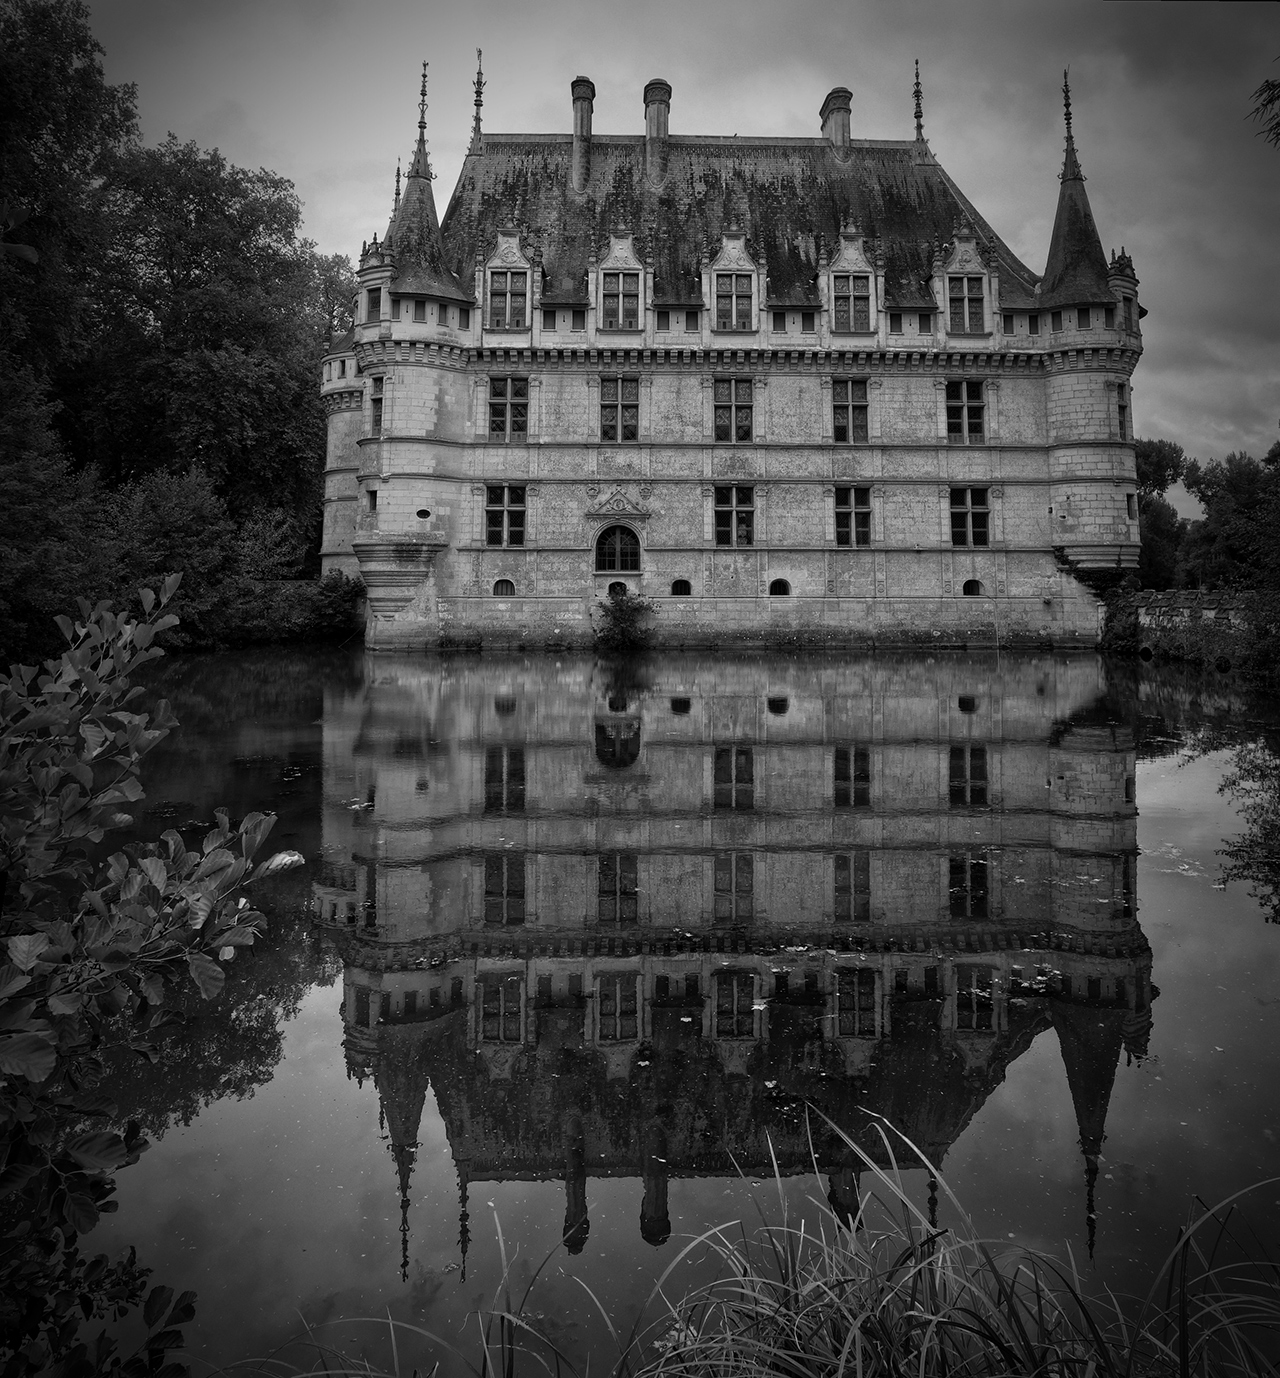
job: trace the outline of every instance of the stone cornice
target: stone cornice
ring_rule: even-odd
[[[362,408],[364,392],[362,388],[348,389],[326,392],[321,394],[321,403],[327,415],[332,415],[344,411],[358,411]]]

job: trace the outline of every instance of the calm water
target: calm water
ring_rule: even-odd
[[[852,1155],[804,1106],[814,1105],[881,1158],[866,1110],[885,1116],[931,1157],[985,1234],[1073,1255],[1093,1284],[1141,1291],[1195,1195],[1214,1200],[1280,1169],[1280,936],[1243,885],[1220,886],[1217,849],[1241,827],[1218,785],[1239,743],[1273,729],[1272,710],[1229,685],[1067,656],[824,660],[663,658],[628,674],[573,657],[449,660],[274,652],[169,662],[161,678],[184,726],[149,766],[147,831],[209,820],[216,805],[278,812],[273,844],[303,851],[309,868],[275,884],[270,942],[238,959],[220,1004],[195,1016],[158,1070],[121,1065],[113,1080],[123,1113],[143,1119],[156,1142],[119,1180],[121,1208],[90,1241],[99,1249],[135,1244],[159,1281],[200,1294],[191,1350],[215,1364],[266,1353],[310,1323],[391,1313],[459,1342],[501,1279],[500,1236],[519,1283],[566,1239],[536,1285],[529,1310],[571,1351],[610,1350],[583,1283],[621,1324],[631,1322],[656,1278],[698,1231],[776,1207],[772,1153],[794,1210],[847,1209],[860,1187]],[[1255,1197],[1248,1220],[1263,1239],[1280,1235],[1280,1190]],[[382,1358],[371,1329],[354,1326],[343,1342]],[[929,1174],[908,1174],[926,1204]]]

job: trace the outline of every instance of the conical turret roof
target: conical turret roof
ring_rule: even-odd
[[[425,137],[426,80],[425,63],[417,143],[387,235],[386,246],[394,254],[397,271],[394,280],[397,291],[471,303],[472,293],[464,291],[454,274],[445,265],[439,222],[432,187],[433,179]]]
[[[1108,281],[1108,266],[1088,199],[1071,129],[1069,96],[1065,84],[1067,128],[1066,147],[1058,203],[1045,272],[1039,288],[1038,301],[1043,308],[1113,302],[1115,298]]]

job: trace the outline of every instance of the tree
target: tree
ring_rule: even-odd
[[[1261,123],[1259,132],[1266,142],[1280,147],[1280,81],[1273,79],[1266,79],[1251,96],[1256,103],[1250,115]]]
[[[1136,439],[1135,444],[1135,456],[1137,472],[1137,485],[1139,494],[1159,494],[1164,492],[1183,475],[1187,462],[1182,447],[1174,442],[1161,439]]]
[[[1193,459],[1186,464],[1183,481],[1188,491],[1202,503],[1206,517],[1191,524],[1186,538],[1184,563],[1189,581],[1210,590],[1232,587],[1250,589],[1275,578],[1274,523],[1280,511],[1280,464],[1259,461],[1245,453],[1231,452],[1222,461],[1212,460],[1203,465]]]
[[[1175,586],[1178,577],[1180,551],[1188,525],[1188,521],[1179,517],[1172,505],[1157,493],[1139,493],[1138,501],[1141,541],[1139,575],[1143,589],[1165,590]]]

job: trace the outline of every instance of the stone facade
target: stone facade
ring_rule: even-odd
[[[1104,260],[1070,135],[1046,276],[1023,266],[945,176],[925,140],[849,140],[848,93],[829,95],[820,139],[700,138],[667,134],[670,87],[650,82],[644,136],[592,136],[590,81],[574,82],[574,135],[483,135],[477,130],[443,224],[437,223],[424,132],[386,234],[363,247],[354,329],[331,345],[320,386],[330,415],[323,564],[365,578],[370,647],[572,643],[589,638],[599,600],[619,585],[656,603],[656,635],[672,643],[1011,643],[1094,644],[1100,632],[1100,603],[1074,573],[1135,567],[1138,547],[1130,378],[1141,351],[1136,277],[1127,256]]]
[[[584,1224],[586,1174],[642,1178],[658,1234],[667,1176],[747,1172],[807,1172],[813,1159],[802,1107],[815,1104],[875,1156],[883,1152],[863,1110],[881,1112],[938,1164],[1009,1065],[1042,1030],[1057,1031],[1091,1184],[1120,1050],[1142,1056],[1151,1024],[1151,956],[1137,919],[1133,732],[1106,719],[1104,673],[1093,656],[984,660],[964,656],[805,663],[672,654],[639,686],[581,659],[378,659],[362,691],[330,690],[324,713],[325,870],[315,887],[316,907],[344,953],[343,1020],[352,1071],[377,1079],[406,1195],[428,1081],[463,1181],[564,1176]],[[813,1144],[837,1200],[856,1198],[856,1162],[836,1136],[815,1123]]]

